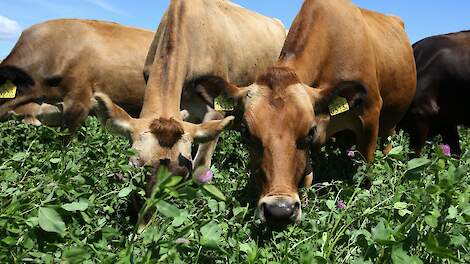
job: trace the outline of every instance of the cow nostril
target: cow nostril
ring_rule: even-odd
[[[178,158],[178,163],[179,165],[184,167],[188,169],[189,172],[188,173],[192,171],[192,165],[193,167],[191,160],[187,159],[187,158],[180,154]]]
[[[294,210],[299,210],[300,208],[300,202],[296,202],[294,205]]]
[[[259,208],[264,214],[265,216],[268,212],[267,213],[266,202],[265,204],[264,202],[260,204]]]
[[[170,164],[170,160],[168,159],[160,159],[160,165],[168,167]]]

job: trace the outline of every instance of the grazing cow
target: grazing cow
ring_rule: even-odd
[[[385,136],[393,135],[396,125],[405,113],[415,93],[416,71],[411,46],[402,22],[399,18],[358,8],[348,0],[306,0],[303,5],[291,28],[276,66],[270,68],[256,79],[255,84],[247,87],[237,87],[225,81],[227,93],[238,101],[242,109],[241,130],[251,152],[254,171],[261,194],[258,204],[259,217],[269,224],[282,225],[301,220],[301,208],[298,190],[299,184],[311,185],[313,176],[308,170],[310,145],[320,146],[331,136],[342,130],[351,130],[356,136],[358,148],[368,162],[373,160],[379,134]]]
[[[145,86],[145,81],[142,74],[147,52],[151,44],[154,34],[150,31],[127,27],[112,23],[88,20],[66,20],[62,19],[49,21],[35,25],[24,31],[16,45],[10,54],[0,65],[0,85],[9,80],[18,87],[17,96],[12,100],[0,100],[0,116],[4,116],[11,111],[15,112],[15,108],[31,102],[46,102],[51,103],[64,102],[63,126],[69,128],[72,135],[88,115],[91,108],[91,100],[94,92],[102,92],[107,94],[117,103],[134,116],[138,116],[141,109]],[[29,105],[26,110],[34,110],[34,105]]]
[[[186,176],[194,168],[209,168],[211,159],[219,133],[232,121],[233,117],[224,118],[212,108],[214,99],[223,88],[218,85],[217,75],[239,85],[246,85],[254,81],[257,74],[266,67],[274,64],[279,54],[286,36],[286,30],[279,21],[245,9],[226,0],[172,0],[160,24],[149,52],[144,72],[147,82],[144,102],[140,118],[132,118],[103,94],[99,93],[95,96],[99,115],[112,129],[129,137],[138,155],[131,160],[136,166],[151,165],[156,169],[163,164],[175,175]],[[191,151],[191,143],[201,144],[193,162]],[[147,183],[147,195],[152,190],[155,179],[152,174]]]
[[[416,95],[409,110],[398,126],[409,133],[411,145],[417,155],[420,155],[425,144],[426,140],[440,134],[444,143],[449,145],[453,154],[460,156],[461,152],[459,141],[458,125],[470,127],[470,118],[469,111],[466,106],[470,97],[470,31],[434,36],[421,40],[413,45],[417,68],[417,82]]]

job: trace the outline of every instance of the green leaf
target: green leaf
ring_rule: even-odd
[[[437,257],[448,259],[452,259],[453,260],[459,262],[459,259],[454,256],[452,251],[450,249],[446,248],[440,246],[435,236],[431,233],[429,233],[425,241],[425,246],[427,251],[431,254]]]
[[[118,193],[118,197],[121,198],[127,197],[132,191],[133,190],[133,186],[128,186],[124,188]]]
[[[390,245],[395,243],[395,240],[393,239],[392,230],[386,227],[383,221],[383,219],[376,227],[372,228],[372,239],[376,242],[383,245]]]
[[[79,247],[73,247],[64,251],[63,257],[66,262],[73,264],[78,263],[76,264],[81,263],[86,260],[90,258],[91,255],[90,255],[86,249]]]
[[[394,147],[388,154],[388,156],[394,157],[398,157],[402,154],[403,150],[403,147],[401,146],[396,146],[398,147]]]
[[[89,205],[87,201],[83,199],[80,199],[79,202],[74,202],[66,204],[65,204],[61,206],[64,210],[72,212],[79,211],[85,211],[88,207]]]
[[[40,208],[38,213],[39,225],[42,229],[48,232],[54,232],[62,235],[65,231],[66,227],[64,222],[61,217],[54,209],[45,207],[41,207],[43,208]]]
[[[421,264],[423,263],[419,258],[412,256],[414,257],[411,257],[403,250],[402,245],[398,245],[393,247],[391,255],[393,264]]]
[[[430,194],[435,194],[439,192],[440,191],[440,187],[437,185],[432,184],[434,185],[429,185],[426,189],[426,191]]]
[[[249,263],[255,263],[258,253],[258,248],[255,242],[251,241],[250,243],[242,243],[239,245],[240,251],[246,253],[247,255],[248,264]]]
[[[188,200],[194,200],[196,197],[197,199],[197,194],[198,190],[194,188],[187,186],[186,186],[179,190],[178,191],[180,198]]]
[[[162,200],[159,200],[157,204],[157,210],[163,215],[167,217],[177,217],[181,214],[179,209],[173,205],[166,202]]]
[[[51,161],[50,162],[54,164],[57,164],[61,162],[61,158],[53,158],[49,160]]]
[[[169,180],[169,181],[165,183],[163,187],[167,188],[176,186],[178,184],[183,180],[183,177],[179,176],[172,176]]]
[[[406,209],[400,209],[402,210],[398,210],[398,212],[400,216],[404,216],[408,214],[410,214],[411,216],[412,212]]]
[[[333,200],[328,200],[325,202],[328,208],[328,209],[333,210],[336,208],[336,202]]]
[[[448,210],[448,214],[447,218],[450,219],[455,219],[458,215],[458,209],[454,206],[450,206]]]
[[[226,199],[225,195],[215,186],[210,184],[205,184],[207,185],[203,185],[203,189],[205,190],[211,195],[215,198],[222,201],[225,201]]]
[[[211,222],[202,227],[200,231],[201,233],[201,237],[200,241],[201,245],[206,246],[212,248],[217,248],[221,238],[222,230],[220,226],[220,225],[213,221],[211,221]]]
[[[172,225],[172,226],[177,227],[178,227],[184,224],[184,223],[187,219],[189,215],[189,213],[185,210],[180,210],[180,215],[175,217],[173,220]]]
[[[424,219],[427,224],[433,228],[436,228],[438,224],[438,220],[436,216],[434,215],[426,215]]]
[[[80,212],[80,214],[81,214],[84,221],[88,224],[90,224],[92,221],[90,217],[84,212]]]
[[[19,240],[12,237],[9,236],[4,238],[0,241],[10,247],[16,245],[16,244],[18,241]]]
[[[36,227],[39,223],[38,217],[31,217],[26,220],[26,224],[31,227]]]
[[[19,153],[14,154],[12,158],[11,159],[12,161],[21,162],[19,161],[24,161],[29,155],[27,153],[21,152],[17,152]]]
[[[468,167],[466,166],[459,166],[455,171],[453,177],[454,178],[456,182],[460,182],[463,178],[464,179],[468,172]]]
[[[403,202],[396,202],[394,205],[394,207],[396,210],[400,210],[407,209],[408,205],[407,203]]]
[[[453,245],[457,246],[461,246],[466,245],[467,241],[467,238],[461,234],[457,234],[459,235],[454,236],[451,238],[451,242],[449,242]]]
[[[409,161],[407,165],[407,169],[406,173],[418,173],[424,170],[426,166],[430,164],[431,162],[432,161],[424,157],[423,157],[421,158],[414,159]]]

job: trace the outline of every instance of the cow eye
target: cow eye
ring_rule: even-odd
[[[315,125],[309,131],[307,135],[299,140],[297,144],[297,148],[300,149],[306,149],[311,146],[314,142],[314,138],[317,130]]]

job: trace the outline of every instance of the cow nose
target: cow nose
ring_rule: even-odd
[[[190,169],[183,164],[181,164],[181,161],[172,161],[168,159],[162,159],[159,161],[159,165],[162,166],[166,167],[171,174],[177,176],[181,176],[185,178],[187,178],[190,172]]]
[[[193,162],[189,159],[180,154],[178,158],[178,165],[187,168],[188,171],[191,171],[193,166],[192,163]]]
[[[284,226],[296,222],[300,213],[300,202],[296,201],[292,201],[289,199],[281,198],[270,201],[261,203],[260,208],[262,211],[263,217],[266,222],[271,225],[278,226]]]
[[[137,156],[136,156],[129,158],[129,165],[134,167],[137,168],[144,166],[145,162],[144,161],[141,157]]]

